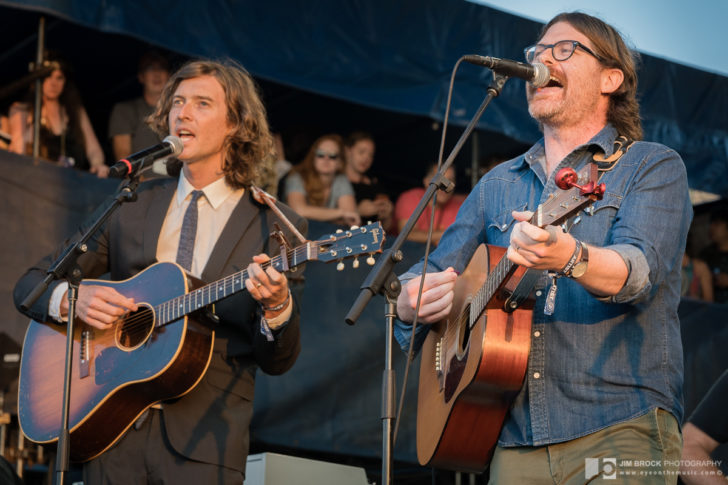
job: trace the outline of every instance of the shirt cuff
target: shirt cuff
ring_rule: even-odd
[[[67,323],[68,318],[60,316],[60,306],[63,299],[68,289],[68,283],[64,281],[60,283],[55,287],[53,291],[49,302],[49,306],[48,310],[49,316],[58,322],[63,323]]]
[[[611,303],[625,303],[636,302],[648,295],[651,290],[652,285],[649,278],[650,269],[645,256],[643,252],[635,246],[628,244],[620,244],[616,245],[608,246],[604,248],[617,252],[626,264],[628,271],[628,276],[621,290],[615,295],[597,298],[601,301]]]
[[[260,330],[263,335],[265,335],[268,341],[273,341],[274,337],[272,331],[278,331],[283,329],[287,324],[292,314],[293,306],[293,299],[289,298],[288,306],[277,316],[268,320],[264,317],[264,312],[261,316]]]

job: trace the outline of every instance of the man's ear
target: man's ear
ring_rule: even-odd
[[[624,74],[621,69],[613,68],[609,68],[602,71],[601,80],[601,90],[602,94],[610,94],[616,91],[620,87],[624,80]]]

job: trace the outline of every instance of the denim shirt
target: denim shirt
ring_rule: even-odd
[[[499,438],[499,446],[537,446],[571,440],[643,414],[656,406],[667,410],[682,422],[683,353],[677,312],[681,283],[681,260],[692,215],[685,167],[678,153],[657,143],[636,142],[610,171],[605,171],[599,180],[607,186],[604,197],[572,219],[570,234],[590,245],[614,250],[625,260],[629,273],[624,287],[614,296],[598,299],[573,279],[559,278],[554,312],[547,316],[543,310],[551,279],[542,277],[533,312],[531,347],[525,381],[508,414]],[[543,139],[522,156],[495,167],[482,178],[461,207],[455,222],[446,230],[436,250],[431,254],[427,272],[441,271],[450,266],[462,273],[480,243],[506,247],[514,224],[512,210],[534,210],[558,189],[552,176],[547,180],[541,161],[545,159]],[[566,156],[554,171],[570,166],[578,172],[591,161],[594,147],[611,156],[617,131],[609,124],[589,142]],[[410,345],[411,325],[397,321],[394,334],[404,350]],[[420,348],[429,326],[419,324],[414,344]],[[422,272],[422,261],[400,277],[404,281]]]

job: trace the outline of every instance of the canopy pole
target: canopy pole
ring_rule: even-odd
[[[33,119],[33,157],[38,159],[40,144],[40,131],[42,100],[42,90],[43,78],[38,78],[35,82],[34,116]],[[43,66],[44,57],[45,31],[45,19],[42,15],[39,19],[37,50],[34,70],[38,69]]]

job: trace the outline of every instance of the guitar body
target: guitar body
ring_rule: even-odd
[[[117,282],[85,280],[82,285],[97,284],[112,287],[126,296],[134,298],[141,310],[131,314],[108,330],[95,329],[78,319],[75,323],[69,417],[71,460],[84,461],[94,458],[113,445],[141,414],[154,403],[186,394],[200,381],[210,362],[214,337],[213,332],[195,321],[193,316],[185,316],[163,326],[155,326],[156,316],[152,310],[158,304],[188,291],[187,277],[181,268],[173,263],[157,263],[130,279]],[[67,333],[65,324],[31,322],[25,336],[20,372],[18,413],[21,429],[30,440],[40,443],[57,442],[62,423],[61,417]]]
[[[432,326],[422,347],[418,399],[417,432],[417,452],[420,463],[442,468],[467,471],[482,472],[489,463],[507,412],[524,379],[530,350],[532,311],[522,306],[509,314],[502,310],[504,302],[503,291],[499,291],[487,305],[485,310],[469,330],[470,302],[474,293],[483,283],[490,272],[505,253],[505,248],[481,245],[464,273],[460,275],[456,284],[453,309],[448,318]],[[503,285],[503,289],[512,289],[525,272],[525,268],[520,267]]]

